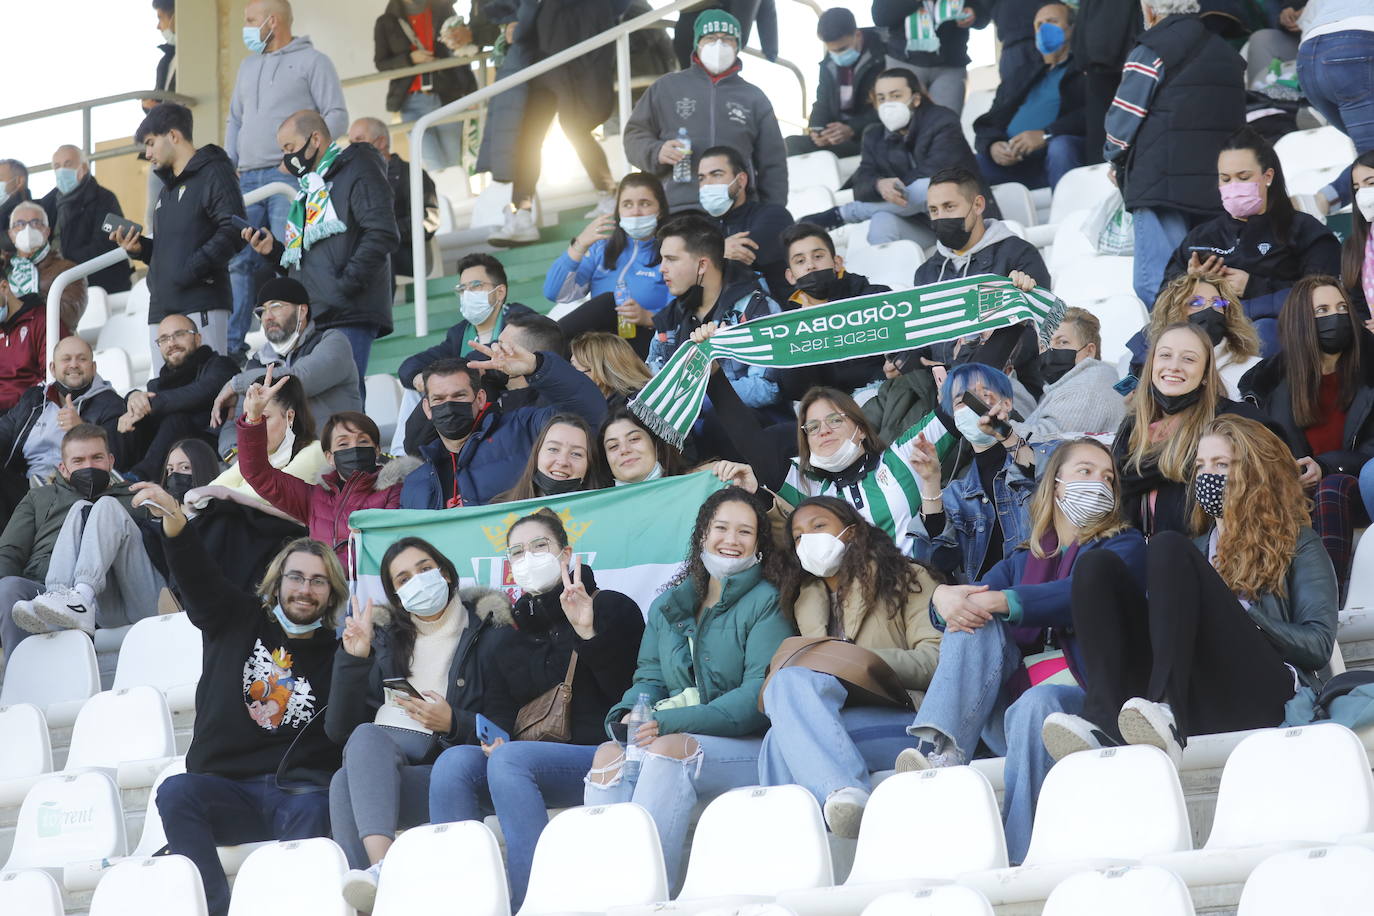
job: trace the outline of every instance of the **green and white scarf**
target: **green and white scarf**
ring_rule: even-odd
[[[49,254],[49,245],[45,244],[32,258],[26,258],[16,253],[12,259],[8,279],[10,288],[18,298],[38,293],[40,288],[40,279],[37,265]]]
[[[335,141],[330,143],[321,156],[315,168],[299,180],[299,191],[292,203],[285,229],[284,251],[280,262],[283,267],[290,268],[299,265],[303,251],[307,251],[317,241],[344,232],[347,227],[336,215],[330,197],[330,188],[323,177],[342,150]]]
[[[925,0],[905,21],[905,29],[907,41],[906,48],[907,52],[937,52],[941,46],[937,31],[946,21],[957,21],[964,16],[965,0]]]
[[[701,410],[713,359],[729,358],[751,365],[781,368],[808,366],[913,349],[1013,325],[1029,319],[1039,323],[1041,340],[1047,340],[1062,316],[1065,305],[1044,289],[1022,292],[1006,277],[987,274],[935,283],[904,291],[869,295],[759,318],[724,329],[702,344],[687,343],[679,349],[629,406],[660,437],[680,448]]]

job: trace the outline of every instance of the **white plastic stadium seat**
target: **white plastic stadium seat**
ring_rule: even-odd
[[[102,287],[94,286],[89,286],[87,290],[87,304],[75,332],[90,345],[94,345],[99,335],[100,330],[110,315],[110,307],[108,294]]]
[[[827,210],[835,206],[833,192],[828,188],[813,184],[805,186],[794,185],[790,191],[787,202],[787,209],[794,219],[799,221],[805,216]]]
[[[47,724],[41,711],[31,704],[22,703],[0,708],[0,776],[0,805],[12,805],[21,803],[24,794],[38,779],[52,771],[53,763]]]
[[[825,188],[832,192],[838,191],[842,183],[839,160],[833,152],[825,150],[787,157],[789,186],[800,188],[814,186]],[[805,211],[799,212],[792,210],[794,218],[813,211]]]
[[[492,832],[479,820],[417,827],[404,831],[388,852],[372,916],[509,916],[510,906],[506,877],[498,844]],[[455,869],[455,863],[461,863],[461,871]]]
[[[1298,913],[1320,914],[1324,916],[1359,916],[1369,913],[1374,896],[1374,850],[1352,846],[1336,846],[1281,853],[1270,857],[1256,867],[1244,886],[1237,916],[1287,916]]]
[[[1032,227],[1026,235],[1033,243],[1042,246],[1054,243],[1057,247],[1056,228],[1077,211],[1087,212],[1095,209],[1113,190],[1108,174],[1108,167],[1104,164],[1076,168],[1062,176],[1052,195],[1047,225]]]
[[[366,406],[367,414],[378,426],[383,442],[388,442],[394,434],[402,392],[399,380],[393,374],[375,374],[365,377],[367,396]]]
[[[124,856],[126,849],[125,826],[119,792],[110,776],[97,770],[78,774],[56,775],[41,780],[26,794],[15,828],[13,848],[4,869],[31,868],[59,869],[68,862]]]
[[[913,888],[930,881],[950,880],[961,873],[1007,867],[1007,854],[999,806],[990,782],[979,770],[964,766],[896,774],[878,784],[865,809],[852,867],[843,886],[782,894],[778,901],[800,916],[818,916],[858,912],[864,905],[890,891]],[[933,822],[943,825],[937,832],[928,828]]]
[[[1040,792],[1029,848],[1022,867],[962,875],[958,882],[978,889],[995,905],[1046,899],[1055,885],[1069,874],[1091,868],[1136,864],[1149,855],[1192,849],[1190,825],[1177,770],[1164,752],[1151,746],[1127,746],[1074,753],[1053,765]]]
[[[1152,856],[1145,861],[1174,871],[1191,886],[1241,883],[1266,856],[1290,849],[1336,842],[1343,837],[1374,831],[1374,783],[1366,750],[1356,734],[1338,723],[1326,723],[1304,727],[1267,729],[1244,738],[1227,758],[1221,778],[1211,832],[1203,848],[1194,852]]]
[[[852,246],[845,260],[845,269],[864,276],[874,283],[888,286],[898,291],[912,288],[915,271],[925,260],[924,250],[914,241],[904,239],[875,245]]]
[[[118,348],[128,354],[135,380],[146,377],[151,362],[147,321],[147,315],[125,314],[110,315],[101,330],[95,346],[96,351]]]
[[[553,817],[539,837],[533,860],[529,884],[519,916],[572,912],[601,913],[613,907],[647,905],[667,898],[668,886],[657,828],[647,810],[631,802],[611,805],[571,808]],[[618,850],[614,856],[606,856],[606,849]]]
[[[1374,612],[1374,537],[1361,537],[1355,551],[1345,606],[1345,610],[1368,609]]]
[[[947,885],[887,894],[876,899],[862,911],[862,916],[993,916],[994,910],[985,897],[976,890],[955,885]]]
[[[1037,217],[1035,203],[1028,188],[1023,184],[1016,182],[1009,182],[992,186],[993,195],[1001,212],[1002,218],[1015,221],[1026,227],[1037,225]]]
[[[1081,872],[1062,881],[1051,893],[1041,916],[1099,916],[1104,913],[1113,916],[1194,916],[1195,910],[1187,887],[1178,877],[1163,869],[1149,866],[1138,866]]]
[[[1273,146],[1283,169],[1289,193],[1311,193],[1329,183],[1355,158],[1356,152],[1352,141],[1336,128],[1328,125],[1314,129],[1290,132],[1279,139]]]
[[[192,861],[180,854],[155,857],[127,859],[108,870],[97,887],[91,902],[89,916],[143,916],[154,909],[159,916],[207,916],[208,911],[201,876]]]
[[[172,712],[188,711],[194,708],[194,694],[202,669],[202,646],[200,630],[196,629],[185,612],[150,616],[138,621],[130,629],[121,645],[112,689],[149,685],[162,691]]]
[[[0,872],[0,913],[27,916],[63,916],[64,910],[61,891],[54,879],[47,872],[35,869]]]
[[[1107,300],[1120,295],[1134,295],[1133,280],[1133,257],[1090,255],[1065,261],[1055,258],[1059,266],[1053,276],[1053,292],[1071,306],[1091,307],[1092,303]]]
[[[0,705],[31,703],[44,711],[49,727],[65,727],[73,723],[82,703],[101,689],[96,656],[92,640],[79,630],[65,630],[53,633],[30,636],[16,646],[5,667],[3,685],[0,689]]]
[[[265,913],[279,913],[294,916],[354,916],[354,910],[344,900],[341,893],[342,879],[349,867],[343,852],[332,840],[324,837],[302,840],[271,843],[254,850],[240,867],[233,887],[228,916],[261,916]]]
[[[1132,336],[1148,324],[1150,315],[1134,293],[1129,292],[1100,301],[1079,305],[1098,318],[1101,326],[1102,350],[1101,359],[1109,364],[1114,364],[1120,359],[1129,354],[1128,343]]]
[[[176,753],[170,713],[161,692],[147,685],[102,692],[91,698],[83,707],[73,728],[66,769],[99,768],[119,773],[119,784],[126,788],[150,786],[156,776]]]
[[[116,295],[111,298],[111,314],[127,314],[135,316],[138,322],[146,327],[150,310],[150,292],[146,277],[137,281],[132,287],[129,293]],[[122,299],[122,308],[120,307],[121,295]]]
[[[128,354],[120,347],[108,347],[110,348],[94,350],[92,358],[96,365],[96,372],[109,383],[116,393],[124,396],[135,387],[134,380],[134,371]]]

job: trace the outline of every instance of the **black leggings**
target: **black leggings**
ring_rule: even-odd
[[[1147,550],[1147,597],[1139,590],[1121,557],[1105,549],[1089,551],[1077,561],[1073,572],[1072,602],[1074,626],[1081,651],[1087,691],[1082,716],[1119,741],[1117,718],[1122,705],[1133,696],[1170,704],[1181,735],[1206,734],[1274,726],[1283,722],[1284,705],[1294,694],[1294,679],[1275,647],[1255,623],[1205,557],[1188,538],[1176,532],[1162,532],[1152,537]]]
[[[566,340],[570,342],[580,334],[588,332],[600,332],[617,333],[618,320],[613,293],[608,292],[590,297],[587,301],[558,320],[558,324]],[[642,361],[647,357],[653,333],[653,328],[636,327],[636,336],[628,341]]]
[[[567,89],[556,72],[536,78],[530,82],[521,125],[520,140],[515,153],[515,165],[511,201],[518,207],[533,197],[541,170],[542,146],[555,114],[559,115],[562,129],[575,151],[594,186],[600,191],[613,191],[616,186],[604,151],[591,132],[599,125],[585,123],[586,117],[577,101],[566,98]]]

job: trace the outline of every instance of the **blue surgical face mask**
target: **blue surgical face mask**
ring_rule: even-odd
[[[731,188],[734,184],[734,180],[726,184],[716,184],[704,185],[699,188],[699,201],[703,210],[713,217],[719,217],[728,211],[733,203]]]
[[[648,215],[646,216],[624,216],[619,219],[619,225],[631,239],[644,240],[652,236],[657,226],[658,215]]]
[[[261,36],[261,26],[244,26],[242,31],[243,41],[245,46],[250,53],[257,54],[262,53],[265,49],[268,41]],[[269,38],[271,34],[269,31]]]
[[[1064,46],[1066,37],[1064,29],[1055,23],[1045,22],[1040,25],[1036,32],[1035,41],[1037,49],[1042,55],[1050,55],[1056,53]]]
[[[840,52],[829,52],[829,57],[837,66],[846,68],[851,67],[857,62],[860,56],[860,50],[856,47],[852,47]]]
[[[55,172],[56,187],[61,194],[69,194],[76,188],[79,182],[77,170],[72,168],[57,168]]]
[[[276,604],[272,612],[282,629],[289,635],[298,637],[308,634],[322,626],[322,621],[318,619],[308,624],[298,624],[290,620],[285,614],[280,604]]]

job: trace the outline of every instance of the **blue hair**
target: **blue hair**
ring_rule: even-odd
[[[940,406],[947,415],[953,416],[956,401],[964,391],[975,388],[980,384],[1002,398],[1010,400],[1014,396],[1011,381],[1002,371],[984,364],[974,362],[963,364],[949,371],[940,394]]]

